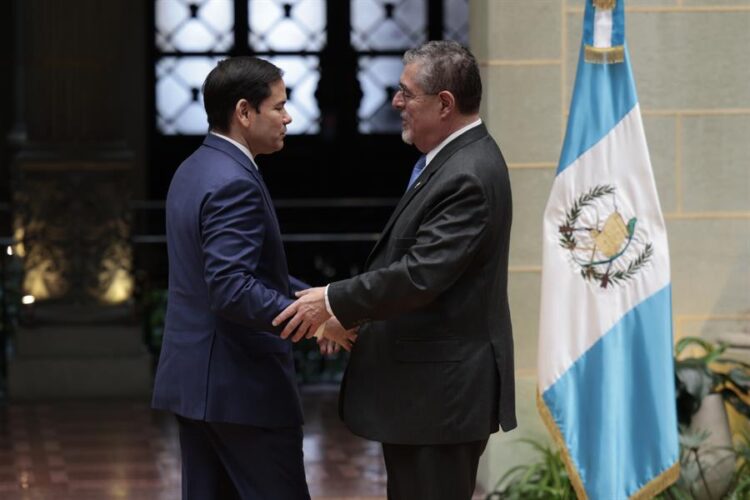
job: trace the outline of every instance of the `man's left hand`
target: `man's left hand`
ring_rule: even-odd
[[[316,339],[318,344],[321,355],[326,356],[331,356],[340,352],[341,346],[334,341],[321,336]]]
[[[272,324],[276,326],[289,319],[288,323],[280,334],[281,338],[286,339],[293,333],[292,341],[297,342],[303,338],[309,338],[313,336],[317,330],[331,315],[326,309],[325,300],[325,287],[318,287],[296,292],[298,299],[283,311],[273,320]]]

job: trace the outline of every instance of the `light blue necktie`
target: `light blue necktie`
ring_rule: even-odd
[[[426,156],[422,155],[417,161],[413,168],[413,169],[407,188],[407,192],[419,176],[423,170],[426,165]]]

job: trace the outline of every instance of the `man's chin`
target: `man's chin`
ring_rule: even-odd
[[[402,130],[401,137],[403,142],[409,145],[413,145],[413,141],[412,136],[410,132],[406,130]]]

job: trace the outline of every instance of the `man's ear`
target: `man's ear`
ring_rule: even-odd
[[[446,116],[453,112],[455,108],[456,104],[455,98],[451,92],[445,90],[438,93],[438,97],[440,101],[441,108],[440,113],[441,116]]]
[[[237,119],[242,125],[247,127],[251,124],[254,110],[250,104],[245,98],[238,100],[235,106],[234,114]]]

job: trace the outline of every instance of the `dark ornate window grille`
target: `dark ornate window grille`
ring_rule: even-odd
[[[326,0],[303,0],[291,1],[269,0],[254,0],[249,2],[249,14],[250,26],[249,45],[258,51],[321,51],[326,42],[325,20],[326,10]]]
[[[222,58],[237,54],[255,54],[269,59],[283,69],[289,93],[289,109],[294,121],[289,128],[289,134],[316,134],[320,132],[321,113],[316,94],[321,68],[321,53],[326,47],[329,32],[327,9],[341,8],[338,0],[155,0],[155,90],[156,132],[162,135],[201,135],[207,131],[200,87],[208,71]],[[350,0],[349,41],[356,54],[356,77],[363,93],[356,112],[358,133],[399,133],[400,119],[390,105],[391,94],[397,86],[401,68],[401,53],[431,38],[453,39],[468,44],[468,0]]]
[[[465,46],[469,46],[469,0],[443,0],[443,38],[449,40],[454,40]]]
[[[401,56],[374,56],[360,55],[359,59],[358,76],[363,95],[358,112],[359,129],[360,133],[396,133],[400,131],[401,123],[399,115],[391,105],[391,97],[398,84],[400,74],[402,70]]]
[[[403,0],[399,1],[377,0],[354,0],[352,6],[351,43],[356,51],[376,51],[393,50],[402,51],[425,41],[427,36],[427,3],[423,0]]]
[[[234,26],[234,9],[231,1],[223,0],[205,0],[199,1],[177,0],[155,0],[156,43],[158,50],[166,52],[225,52],[231,50],[234,44],[233,30]]]
[[[179,134],[186,135],[206,133],[207,124],[201,91],[201,86],[205,77],[221,57],[191,56],[165,56],[158,59],[156,63],[156,89],[157,127],[161,133],[171,135]]]
[[[254,54],[272,61],[285,71],[285,80],[289,93],[289,108],[294,120],[287,129],[290,134],[316,134],[319,130],[320,113],[314,95],[319,75],[319,52],[325,44],[325,0],[155,0],[155,86],[156,130],[163,135],[197,135],[206,133],[207,125],[200,89],[205,77],[218,60],[236,54]]]
[[[400,129],[400,120],[398,114],[391,106],[391,94],[397,86],[402,68],[401,55],[405,50],[420,44],[427,40],[428,32],[427,2],[420,0],[389,1],[385,0],[356,0],[352,2],[351,21],[351,45],[357,51],[358,69],[358,78],[363,95],[357,114],[359,133],[398,133]]]

